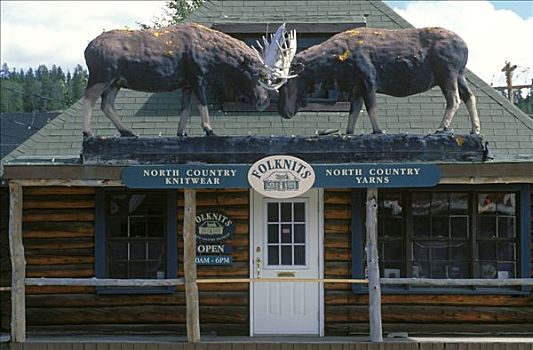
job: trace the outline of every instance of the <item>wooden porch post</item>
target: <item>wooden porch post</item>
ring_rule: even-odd
[[[26,265],[22,235],[22,203],[23,199],[22,188],[21,184],[9,183],[10,195],[9,239],[12,270],[11,299],[11,337],[13,342],[24,342],[26,337],[25,332],[26,321],[25,320],[25,269]]]
[[[367,262],[369,286],[369,309],[370,331],[370,340],[373,342],[383,342],[382,331],[381,306],[381,294],[378,256],[377,237],[377,219],[378,197],[378,192],[377,188],[367,188],[366,216],[366,246]]]
[[[186,300],[186,316],[187,336],[188,342],[200,342],[199,312],[198,291],[196,280],[197,273],[196,270],[196,248],[195,227],[196,205],[196,190],[184,189],[184,228],[183,232],[184,246],[184,269]]]

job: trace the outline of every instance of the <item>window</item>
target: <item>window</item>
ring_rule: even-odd
[[[529,208],[530,195],[527,188],[505,186],[494,189],[482,190],[472,190],[467,188],[431,190],[380,190],[378,197],[378,246],[381,276],[392,278],[402,277],[467,279],[471,278],[492,279],[502,279],[520,277],[528,277],[530,262],[528,213],[520,214],[520,207]],[[356,229],[353,235],[353,274],[356,279],[362,277],[366,268],[366,258],[364,254],[365,235],[364,231],[364,199],[361,194],[354,194],[353,209],[358,211],[354,217],[352,224]],[[386,286],[385,290],[396,292],[403,290],[424,291],[446,290],[446,288],[411,287],[407,286]],[[474,292],[517,291],[511,288],[451,288],[447,290],[457,290]],[[361,286],[353,291],[362,291]]]
[[[121,190],[101,191],[97,195],[96,272],[97,277],[102,278],[131,279],[157,279],[176,278],[176,196],[175,192],[154,191],[150,192],[137,192]],[[98,289],[102,292],[165,292],[166,288],[113,288]]]
[[[306,202],[293,201],[291,202],[267,202],[267,248],[268,250],[266,267],[290,266],[294,267],[307,265],[306,252],[307,231],[306,218]]]
[[[287,24],[287,30],[296,29],[298,42],[297,53],[310,47],[321,43],[335,34],[354,28],[367,26],[365,23],[294,23],[292,24]],[[348,109],[349,99],[343,92],[337,92],[333,84],[320,84],[315,87],[315,91],[309,98],[309,104],[304,108],[301,109],[304,111],[344,111]],[[262,42],[262,38],[267,32],[272,33],[282,24],[278,23],[235,24],[229,23],[227,24],[214,24],[212,28],[231,35],[236,38],[243,41],[248,45],[257,47],[257,41]],[[219,92],[219,99],[223,101],[223,107],[224,111],[246,111],[255,110],[252,106],[248,104],[232,91],[226,89]],[[277,99],[277,94],[271,91],[271,103],[267,110],[270,111],[276,111]]]

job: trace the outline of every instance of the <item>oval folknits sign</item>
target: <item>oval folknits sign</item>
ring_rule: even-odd
[[[248,180],[251,187],[262,195],[273,198],[291,198],[296,197],[304,193],[312,187],[315,181],[315,173],[311,165],[300,159],[292,156],[282,155],[266,157],[254,163],[248,171]]]

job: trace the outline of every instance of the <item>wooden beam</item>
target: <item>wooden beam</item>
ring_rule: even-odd
[[[369,290],[369,309],[370,331],[370,340],[373,342],[383,342],[382,331],[381,306],[381,295],[379,269],[377,241],[377,214],[378,202],[377,200],[378,192],[377,188],[369,188],[367,191],[366,214],[366,247]]]
[[[10,211],[9,226],[9,239],[12,269],[11,302],[11,337],[14,342],[25,342],[25,271],[26,265],[22,235],[22,207],[23,197],[22,188],[19,184],[9,183],[10,195]]]
[[[195,227],[196,205],[196,193],[194,189],[184,189],[184,221],[183,225],[184,253],[184,269],[186,300],[186,314],[187,336],[188,342],[196,343],[200,341],[199,312],[198,291],[196,280],[196,248]]]
[[[102,286],[125,287],[148,287],[171,286],[184,285],[184,279],[127,279],[109,279],[87,278],[26,278],[25,284],[29,286]]]

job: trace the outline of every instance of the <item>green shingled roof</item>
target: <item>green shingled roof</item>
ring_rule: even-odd
[[[375,28],[406,28],[412,26],[381,1],[323,0],[225,0],[208,2],[191,16],[189,20],[207,25],[226,23],[304,22],[321,23],[361,23],[364,14],[368,14],[367,26]],[[533,159],[533,120],[495,92],[491,87],[469,71],[466,77],[477,98],[482,133],[487,141],[497,160]],[[291,121],[283,120],[274,112],[237,112],[225,113],[216,109],[210,111],[214,131],[220,135],[312,135],[317,130],[329,128],[345,130],[348,112],[311,112],[299,113]],[[121,89],[116,101],[116,107],[126,125],[141,136],[173,136],[176,132],[181,98],[178,92],[153,94]],[[431,134],[439,124],[444,111],[445,101],[439,89],[435,88],[425,93],[405,98],[379,96],[378,101],[380,125],[389,133]],[[78,157],[81,150],[82,102],[77,102],[3,159],[2,163],[15,159],[19,161],[24,159]],[[96,134],[102,136],[119,135],[100,110],[98,101],[93,116],[93,128]],[[466,107],[462,104],[451,126],[456,133],[468,133],[471,128]],[[198,114],[195,110],[188,126],[188,135],[202,135]],[[371,129],[367,114],[363,113],[356,126],[356,133],[369,133]]]

